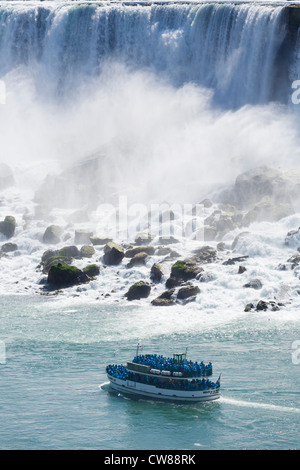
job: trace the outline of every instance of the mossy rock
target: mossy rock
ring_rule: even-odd
[[[186,280],[189,280],[195,278],[199,273],[203,271],[203,267],[202,269],[193,259],[188,259],[184,260],[179,260],[174,264],[173,265],[171,269],[171,278]]]
[[[87,274],[90,278],[94,278],[96,276],[100,274],[100,267],[95,264],[89,264],[91,265],[87,265],[83,270],[83,273]]]
[[[11,238],[14,235],[16,226],[16,221],[15,217],[11,216],[6,216],[4,220],[0,222],[0,232],[6,236],[7,238]]]
[[[71,287],[72,286],[87,282],[90,280],[86,273],[84,273],[79,268],[70,265],[59,263],[58,264],[52,265],[48,273],[47,283],[57,288]]]
[[[43,272],[43,273],[47,274],[52,266],[61,263],[59,264],[64,264],[69,265],[73,262],[73,258],[71,257],[66,256],[62,256],[54,255],[56,256],[51,256],[46,259],[46,260],[42,262]]]
[[[151,287],[149,284],[143,281],[139,281],[134,284],[130,287],[128,291],[125,295],[129,301],[134,300],[139,300],[142,298],[146,298],[150,295]]]
[[[94,250],[93,246],[85,245],[83,245],[80,250],[80,255],[83,257],[91,258],[95,253],[95,248]]]

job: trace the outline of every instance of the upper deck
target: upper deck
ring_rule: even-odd
[[[165,377],[172,376],[172,378],[188,378],[208,376],[212,375],[212,363],[204,364],[203,360],[200,363],[191,361],[186,359],[186,353],[182,354],[174,354],[172,359],[156,354],[148,354],[135,356],[132,362],[127,362],[127,368],[135,372],[149,374],[160,375]]]

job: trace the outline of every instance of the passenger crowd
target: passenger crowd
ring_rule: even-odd
[[[122,380],[132,380],[136,382],[144,383],[150,385],[158,386],[160,388],[191,391],[194,390],[205,390],[219,388],[220,386],[219,379],[215,383],[206,378],[189,380],[181,379],[175,379],[163,377],[164,376],[158,377],[156,376],[139,374],[131,371],[128,371],[125,366],[121,365],[109,365],[106,369],[107,373],[112,376]]]
[[[173,358],[167,358],[163,356],[154,354],[149,354],[145,355],[141,355],[134,357],[133,362],[139,364],[151,366],[152,368],[160,370],[168,370],[172,372],[182,372],[184,376],[190,377],[194,377],[207,376],[212,375],[212,365],[210,362],[206,365],[202,362],[198,363],[198,362],[187,361],[181,362]]]

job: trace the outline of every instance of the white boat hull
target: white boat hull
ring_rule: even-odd
[[[183,402],[197,402],[212,401],[218,399],[220,396],[220,389],[212,389],[193,391],[179,390],[160,388],[155,386],[129,380],[122,380],[107,374],[110,381],[110,384],[112,389],[125,395],[132,395],[147,398],[153,398],[163,400]]]

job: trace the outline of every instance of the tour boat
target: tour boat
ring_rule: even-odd
[[[200,402],[216,400],[220,397],[220,375],[216,382],[212,382],[209,378],[212,374],[212,363],[206,364],[187,360],[187,352],[173,355],[172,359],[156,354],[139,354],[140,345],[138,343],[136,354],[133,360],[125,365],[110,364],[106,368],[107,375],[112,389],[124,395],[133,395],[137,397],[182,402]]]

